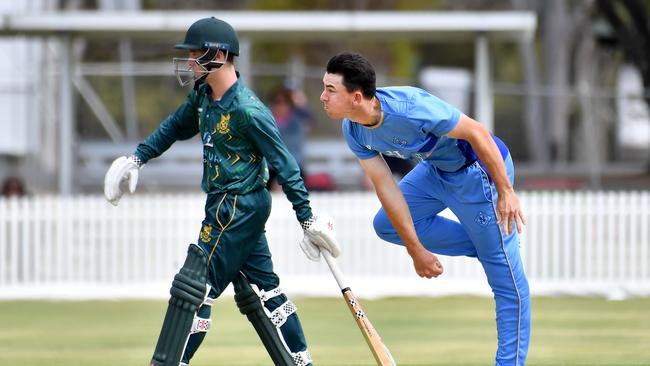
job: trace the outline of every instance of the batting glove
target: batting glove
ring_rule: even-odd
[[[137,156],[133,155],[128,158],[124,156],[117,158],[111,165],[105,176],[104,185],[104,194],[106,199],[112,204],[116,206],[124,193],[124,189],[123,185],[125,185],[130,193],[134,193],[137,185],[139,174],[139,169],[144,165],[140,159]]]
[[[320,261],[320,250],[326,250],[330,253],[332,257],[338,257],[340,254],[340,248],[336,236],[335,228],[332,218],[327,215],[317,215],[301,223],[301,225],[304,231],[304,236],[299,245],[307,257],[307,258],[313,261]]]

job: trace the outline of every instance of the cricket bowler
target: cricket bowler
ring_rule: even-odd
[[[137,184],[138,172],[150,160],[161,155],[177,140],[187,140],[198,134],[201,138],[203,147],[203,173],[201,188],[206,194],[205,213],[196,244],[190,244],[185,262],[172,282],[170,300],[150,366],[171,366],[188,365],[211,326],[211,306],[230,282],[234,285],[236,302],[239,309],[251,322],[275,365],[313,365],[295,306],[285,295],[279,285],[264,232],[271,209],[271,195],[265,187],[268,179],[267,162],[276,170],[278,181],[290,201],[305,235],[300,245],[309,259],[318,260],[322,248],[336,257],[339,253],[332,222],[328,217],[313,215],[298,165],[282,141],[271,112],[239,78],[233,61],[240,51],[238,36],[230,24],[212,17],[198,20],[188,28],[184,41],[175,47],[189,53],[188,58],[174,58],[175,71],[181,85],[195,84],[187,99],[150,135],[138,145],[133,155],[120,157],[114,161],[105,176],[105,197],[116,206],[126,189],[133,193]]]
[[[495,364],[499,366],[519,366],[525,364],[530,335],[530,299],[529,288],[519,251],[518,234],[526,221],[514,190],[514,170],[512,158],[506,145],[482,125],[440,99],[421,89],[407,86],[377,88],[374,68],[362,55],[343,52],[329,59],[323,79],[323,91],[320,97],[325,111],[331,119],[341,119],[344,138],[373,184],[382,206],[374,220],[374,228],[378,236],[388,242],[404,246],[411,257],[417,274],[430,279],[443,273],[443,268],[435,254],[476,257],[483,267],[495,298],[498,345]],[[419,162],[397,185],[381,154]],[[447,207],[459,218],[459,222],[437,215]]]

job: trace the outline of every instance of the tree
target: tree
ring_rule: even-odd
[[[597,7],[608,22],[612,26],[616,40],[627,58],[637,66],[642,76],[643,84],[646,90],[650,89],[650,32],[648,12],[646,8],[645,3],[639,0],[625,0],[619,1],[601,0],[597,0]],[[650,107],[650,95],[645,93],[644,98]]]
[[[601,0],[597,0],[596,5],[604,17],[611,26],[618,45],[626,58],[636,66],[640,72],[645,92],[643,96],[646,103],[650,107],[650,59],[650,32],[648,10],[643,0],[623,0],[619,1]],[[650,158],[647,170],[650,172]]]

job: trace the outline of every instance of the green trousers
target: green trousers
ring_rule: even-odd
[[[271,195],[265,188],[243,195],[227,193],[208,195],[205,207],[205,216],[199,237],[198,244],[208,256],[208,284],[212,287],[209,296],[215,300],[234,279],[241,270],[251,283],[266,291],[279,287],[279,279],[273,269],[273,265],[265,234],[265,225],[271,210]],[[292,353],[307,350],[306,341],[298,316],[294,312],[280,328],[286,343]],[[206,333],[195,333],[190,338],[181,362],[188,363],[202,341]],[[282,294],[268,300],[265,305],[269,311],[273,311],[288,299]],[[197,314],[203,318],[210,318],[211,306],[202,306]]]

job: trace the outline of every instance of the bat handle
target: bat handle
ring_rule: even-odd
[[[336,261],[327,250],[321,250],[321,254],[327,263],[329,267],[331,272],[338,284],[341,290],[348,288],[345,280],[343,275],[336,262]]]

